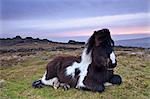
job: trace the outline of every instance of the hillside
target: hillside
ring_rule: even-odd
[[[56,42],[45,39],[34,38],[30,37],[22,38],[19,36],[17,36],[13,38],[0,38],[0,53],[15,52],[26,52],[41,51],[46,51],[44,50],[48,51],[63,50],[67,49],[70,50],[75,50],[83,47],[84,46],[84,42],[80,42],[72,40],[69,40],[68,43]]]
[[[147,37],[145,38],[131,39],[125,40],[121,40],[115,41],[115,45],[127,46],[132,47],[137,47],[150,48],[150,37]]]
[[[115,70],[115,73],[119,73],[122,77],[123,78],[123,82],[120,86],[114,85],[116,86],[112,86],[106,87],[106,90],[102,93],[93,92],[74,89],[73,88],[67,91],[65,91],[61,88],[54,90],[52,87],[48,86],[43,87],[45,88],[39,89],[34,89],[31,85],[33,81],[39,79],[43,74],[45,70],[46,64],[55,57],[64,55],[62,56],[75,55],[73,56],[81,55],[82,50],[79,45],[73,46],[74,47],[78,47],[78,49],[76,50],[64,49],[61,50],[57,49],[49,51],[50,50],[36,50],[21,52],[12,52],[0,53],[0,91],[1,89],[0,94],[1,99],[150,99],[150,74],[149,76],[150,70],[150,61],[148,61],[150,57],[150,53],[147,49],[133,48],[115,48],[116,53],[118,62],[118,65]],[[66,43],[65,45],[61,44],[56,46],[58,47],[62,46],[66,46]],[[21,46],[15,46],[11,48],[15,49]],[[54,46],[55,45],[49,45],[48,48],[50,48]],[[40,45],[41,47],[45,47],[46,46]],[[34,49],[35,45],[31,47]],[[71,46],[72,45],[67,46],[67,47]]]
[[[64,43],[62,42],[58,42],[46,39],[33,38],[31,37],[22,38],[19,36],[17,36],[13,38],[0,38],[0,46],[2,47],[6,47],[6,48],[14,46],[21,46],[25,45],[24,46],[28,45],[35,46],[35,48],[37,48],[36,45],[47,45],[51,44],[49,45],[53,44],[56,45],[54,44],[58,45],[63,44],[68,45],[72,44],[73,45],[84,45],[85,43],[86,42],[82,42],[79,40],[80,41],[71,40],[71,39]],[[123,40],[119,40],[115,41],[115,45],[117,46],[136,47],[150,48],[150,37],[147,37],[143,38],[131,39]]]
[[[66,91],[60,88],[58,90],[54,90],[52,87],[46,86],[41,89],[35,89],[31,87],[33,81],[40,78],[44,74],[46,64],[56,56],[67,56],[69,55],[80,56],[82,52],[84,46],[84,42],[79,42],[71,40],[67,43],[62,43],[54,42],[47,40],[39,39],[35,39],[30,37],[24,38],[18,36],[14,38],[0,39],[1,43],[0,52],[0,94],[1,99],[100,99],[98,98],[106,99],[127,99],[125,98],[132,99],[150,99],[150,93],[149,95],[150,89],[150,78],[149,73],[150,69],[149,64],[150,66],[150,60],[149,62],[150,54],[149,49],[140,48],[124,47],[115,47],[115,51],[117,56],[118,64],[117,69],[116,67],[115,72],[120,74],[123,79],[123,84],[119,86],[111,86],[106,88],[105,92],[101,93],[97,93],[73,89]]]

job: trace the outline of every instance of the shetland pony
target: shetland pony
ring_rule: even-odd
[[[117,64],[113,48],[114,46],[114,42],[111,37],[108,29],[103,29],[101,30],[95,31],[86,44],[81,56],[81,57],[70,56],[68,57],[59,57],[59,56],[55,58],[50,62],[48,64],[46,68],[46,71],[42,78],[38,80],[33,82],[32,86],[35,88],[40,88],[44,86],[45,85],[53,86],[55,88],[62,87],[65,89],[67,89],[71,87],[81,89],[94,91],[99,92],[103,92],[105,88],[105,83],[108,82],[112,84],[115,84],[120,85],[122,82],[122,78],[118,75],[114,74],[114,72],[113,68],[115,68]]]

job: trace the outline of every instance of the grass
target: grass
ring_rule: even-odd
[[[50,52],[46,51],[37,52],[34,55],[22,56],[24,58],[20,61],[10,62],[13,60],[7,60],[7,62],[5,62],[4,66],[0,66],[0,79],[4,79],[5,80],[5,84],[0,89],[0,98],[3,99],[128,99],[150,99],[150,62],[148,59],[150,54],[146,54],[140,55],[136,54],[124,53],[124,51],[117,51],[118,66],[115,70],[115,72],[121,75],[123,79],[123,83],[119,86],[115,85],[115,86],[106,87],[106,90],[102,93],[83,91],[77,89],[73,89],[73,88],[67,91],[64,91],[64,90],[60,88],[56,90],[49,86],[45,86],[44,88],[40,89],[35,89],[31,87],[32,82],[35,80],[39,79],[43,74],[45,70],[45,67],[49,60],[51,60],[54,56],[59,55],[80,55],[81,51],[80,50],[74,51],[70,51],[70,52],[63,50],[65,51],[54,51]],[[10,52],[9,54],[1,55],[4,57],[11,56]],[[17,61],[17,58],[13,58],[16,59]],[[11,62],[12,64],[9,63]],[[9,64],[10,66],[7,65]]]

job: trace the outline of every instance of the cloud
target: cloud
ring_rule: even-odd
[[[150,13],[137,13],[133,14],[127,14],[121,15],[103,16],[95,17],[81,18],[77,18],[57,20],[50,20],[46,19],[40,20],[23,20],[3,21],[2,25],[3,27],[3,32],[41,32],[39,33],[44,32],[53,33],[70,31],[74,31],[91,30],[96,28],[111,27],[130,27],[135,26],[146,26],[150,25],[149,23],[148,25],[148,21],[150,17]]]
[[[122,14],[135,13],[148,12],[148,9],[150,1],[148,0],[1,0],[2,2],[1,1],[2,7],[1,5],[3,15],[1,19],[8,20],[18,20],[31,19],[31,20],[35,19],[39,19],[46,18],[53,19],[75,18],[88,17],[105,16]]]

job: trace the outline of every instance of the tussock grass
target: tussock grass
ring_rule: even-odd
[[[35,80],[39,79],[43,74],[44,73],[46,64],[54,57],[58,55],[80,55],[81,51],[82,50],[71,51],[69,52],[64,50],[62,51],[50,51],[52,52],[44,51],[38,52],[35,54],[26,56],[22,56],[22,57],[26,57],[21,62],[15,61],[15,66],[9,66],[8,68],[4,67],[1,66],[0,71],[0,79],[4,79],[5,81],[5,85],[0,88],[0,98],[3,99],[150,99],[150,60],[149,62],[147,58],[149,58],[149,54],[138,55],[138,54],[133,55],[129,53],[124,53],[124,51],[121,51],[117,52],[118,66],[115,70],[115,72],[121,75],[123,79],[123,83],[119,86],[115,85],[115,86],[106,87],[106,90],[102,93],[83,91],[76,89],[71,89],[67,91],[64,91],[64,90],[60,88],[56,90],[49,86],[45,86],[44,88],[40,89],[35,89],[31,87],[32,82]],[[12,60],[7,60],[8,61],[4,63],[6,67]]]

